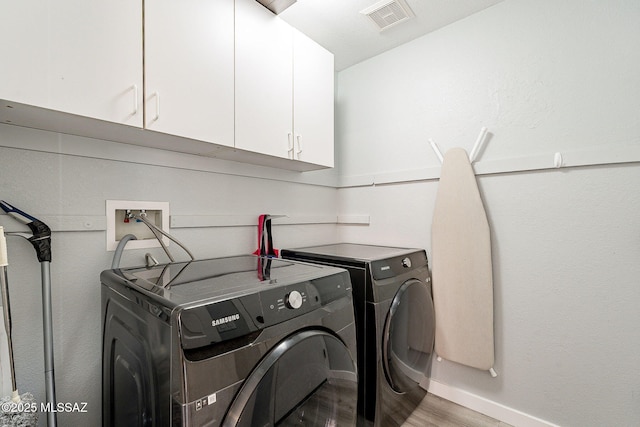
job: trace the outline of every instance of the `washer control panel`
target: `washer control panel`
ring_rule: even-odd
[[[298,291],[296,289],[285,296],[285,306],[290,309],[297,309],[301,307],[303,303],[303,299],[302,294]]]
[[[351,294],[351,284],[349,274],[344,271],[339,274],[323,277],[300,283],[280,287],[264,291],[260,294],[263,310],[264,326],[276,324],[296,317],[312,311],[337,299]]]
[[[339,298],[351,295],[351,283],[347,270],[340,273],[288,285],[283,285],[231,299],[183,309],[179,315],[180,336],[183,349],[193,349],[206,346],[212,343],[231,340],[308,313]]]
[[[309,282],[306,283],[293,285],[282,288],[262,292],[261,296],[264,315],[264,323],[267,325],[275,324],[298,316],[312,310],[320,304],[320,301],[317,289]]]

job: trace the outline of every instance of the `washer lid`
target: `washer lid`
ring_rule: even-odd
[[[294,256],[299,254],[314,255],[333,260],[355,260],[363,262],[368,262],[390,258],[412,253],[418,251],[423,251],[419,249],[391,247],[346,243],[335,244],[284,250],[283,251],[289,252]]]
[[[135,268],[107,271],[103,273],[102,282],[109,282],[109,278],[116,274],[125,286],[140,291],[166,306],[171,307],[187,304],[221,301],[274,288],[303,282],[337,274],[347,274],[342,269],[248,255],[243,256],[182,262],[155,266],[151,268]]]

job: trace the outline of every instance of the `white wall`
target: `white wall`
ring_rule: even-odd
[[[545,421],[565,426],[640,425],[640,335],[639,284],[640,264],[640,164],[637,156],[640,134],[640,3],[633,1],[541,1],[507,0],[478,14],[343,71],[338,76],[338,157],[344,182],[371,181],[384,174],[410,177],[414,171],[439,165],[426,140],[433,138],[444,150],[458,145],[470,150],[481,127],[488,126],[491,136],[477,166],[499,160],[512,165],[513,172],[478,176],[478,181],[492,231],[497,377],[446,361],[433,363],[433,379],[445,385]],[[371,215],[370,227],[340,226],[340,237],[345,241],[424,247],[430,254],[430,226],[438,180],[421,179],[409,182],[339,189],[340,212]],[[555,152],[595,151],[606,164],[611,149],[628,155],[628,163],[518,172],[523,159],[548,156],[550,168]]]
[[[640,144],[640,71],[640,5],[637,1],[507,0],[490,9],[344,71],[338,75],[337,167],[346,178],[418,170],[438,164],[426,141],[432,137],[444,150],[457,145],[470,149],[481,126],[487,126],[492,135],[478,165],[495,160],[542,155],[591,149],[603,154],[611,146],[622,152]],[[640,321],[638,277],[640,273],[640,167],[632,149],[628,164],[482,176],[478,179],[492,229],[495,284],[497,377],[446,362],[434,365],[433,378],[439,382],[554,423],[569,426],[640,425],[640,334],[636,331]],[[0,197],[35,215],[102,217],[105,199],[168,200],[174,215],[257,215],[264,212],[297,215],[370,214],[370,226],[301,225],[276,227],[276,245],[282,247],[345,241],[430,248],[430,224],[438,180],[338,189],[332,188],[333,173],[291,173],[70,136],[0,125]],[[57,391],[60,402],[89,402],[89,414],[60,414],[61,425],[100,425],[101,350],[99,273],[110,265],[112,254],[105,251],[105,231],[54,232],[52,273]],[[44,401],[39,267],[32,247],[14,236],[9,239],[9,267],[19,388]],[[255,227],[183,228],[169,230],[201,257],[246,253],[255,249]],[[123,256],[123,265],[140,264],[145,251],[134,251]],[[0,214],[0,224],[15,227],[15,221]]]
[[[103,141],[98,141],[0,124],[0,198],[37,217],[87,216],[98,220],[105,216],[105,199],[168,201],[172,215],[255,215],[256,221],[260,213],[285,214],[299,218],[337,214],[337,191],[332,187],[287,182],[323,174],[302,174],[199,158]],[[52,290],[57,398],[59,402],[88,402],[88,414],[59,414],[59,425],[96,426],[101,425],[101,317],[99,273],[110,267],[113,252],[107,252],[105,230],[53,232]],[[45,401],[44,390],[40,267],[31,244],[18,237],[8,237],[9,278],[18,387],[20,392],[33,392],[38,402]],[[257,227],[222,227],[218,228],[180,228],[169,230],[199,258],[252,253],[257,245]],[[274,226],[275,243],[278,248],[335,242],[338,237],[336,224]],[[125,251],[121,266],[144,265],[144,250]],[[13,231],[21,227],[11,218],[0,214],[0,224]],[[259,178],[231,175],[235,172],[258,171]],[[177,246],[169,245],[177,259],[188,259]],[[98,153],[109,160],[68,153],[74,151],[81,153]],[[158,249],[151,252],[162,262],[166,261],[165,255]],[[46,417],[42,413],[39,425],[45,425]]]
[[[640,126],[638,115],[640,108],[640,50],[635,42],[640,38],[640,3],[632,0],[590,1],[564,0],[560,2],[550,1],[507,0],[477,14],[341,72],[338,77],[338,144],[342,154],[337,158],[344,176],[418,169],[439,164],[427,141],[430,137],[444,150],[458,145],[470,150],[481,127],[486,126],[493,135],[481,156],[482,160],[506,159],[548,154],[551,166],[554,152],[599,147],[637,145]]]

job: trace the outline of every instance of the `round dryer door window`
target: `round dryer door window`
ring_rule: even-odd
[[[435,320],[433,303],[429,288],[426,284],[416,279],[412,279],[404,283],[395,295],[386,318],[383,334],[382,350],[384,371],[388,382],[395,391],[401,393],[407,392],[413,389],[426,377],[434,345]]]
[[[246,380],[231,405],[223,423],[224,427],[237,426],[248,427],[305,425],[306,426],[355,426],[357,407],[357,374],[355,364],[347,348],[340,339],[329,333],[318,330],[308,330],[294,334],[281,342],[263,358]]]

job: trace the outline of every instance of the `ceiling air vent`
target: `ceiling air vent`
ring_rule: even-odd
[[[278,14],[296,2],[296,0],[256,0],[261,4],[275,14]]]
[[[412,11],[404,0],[383,0],[359,12],[365,15],[376,25],[380,32],[405,21],[415,16]]]

